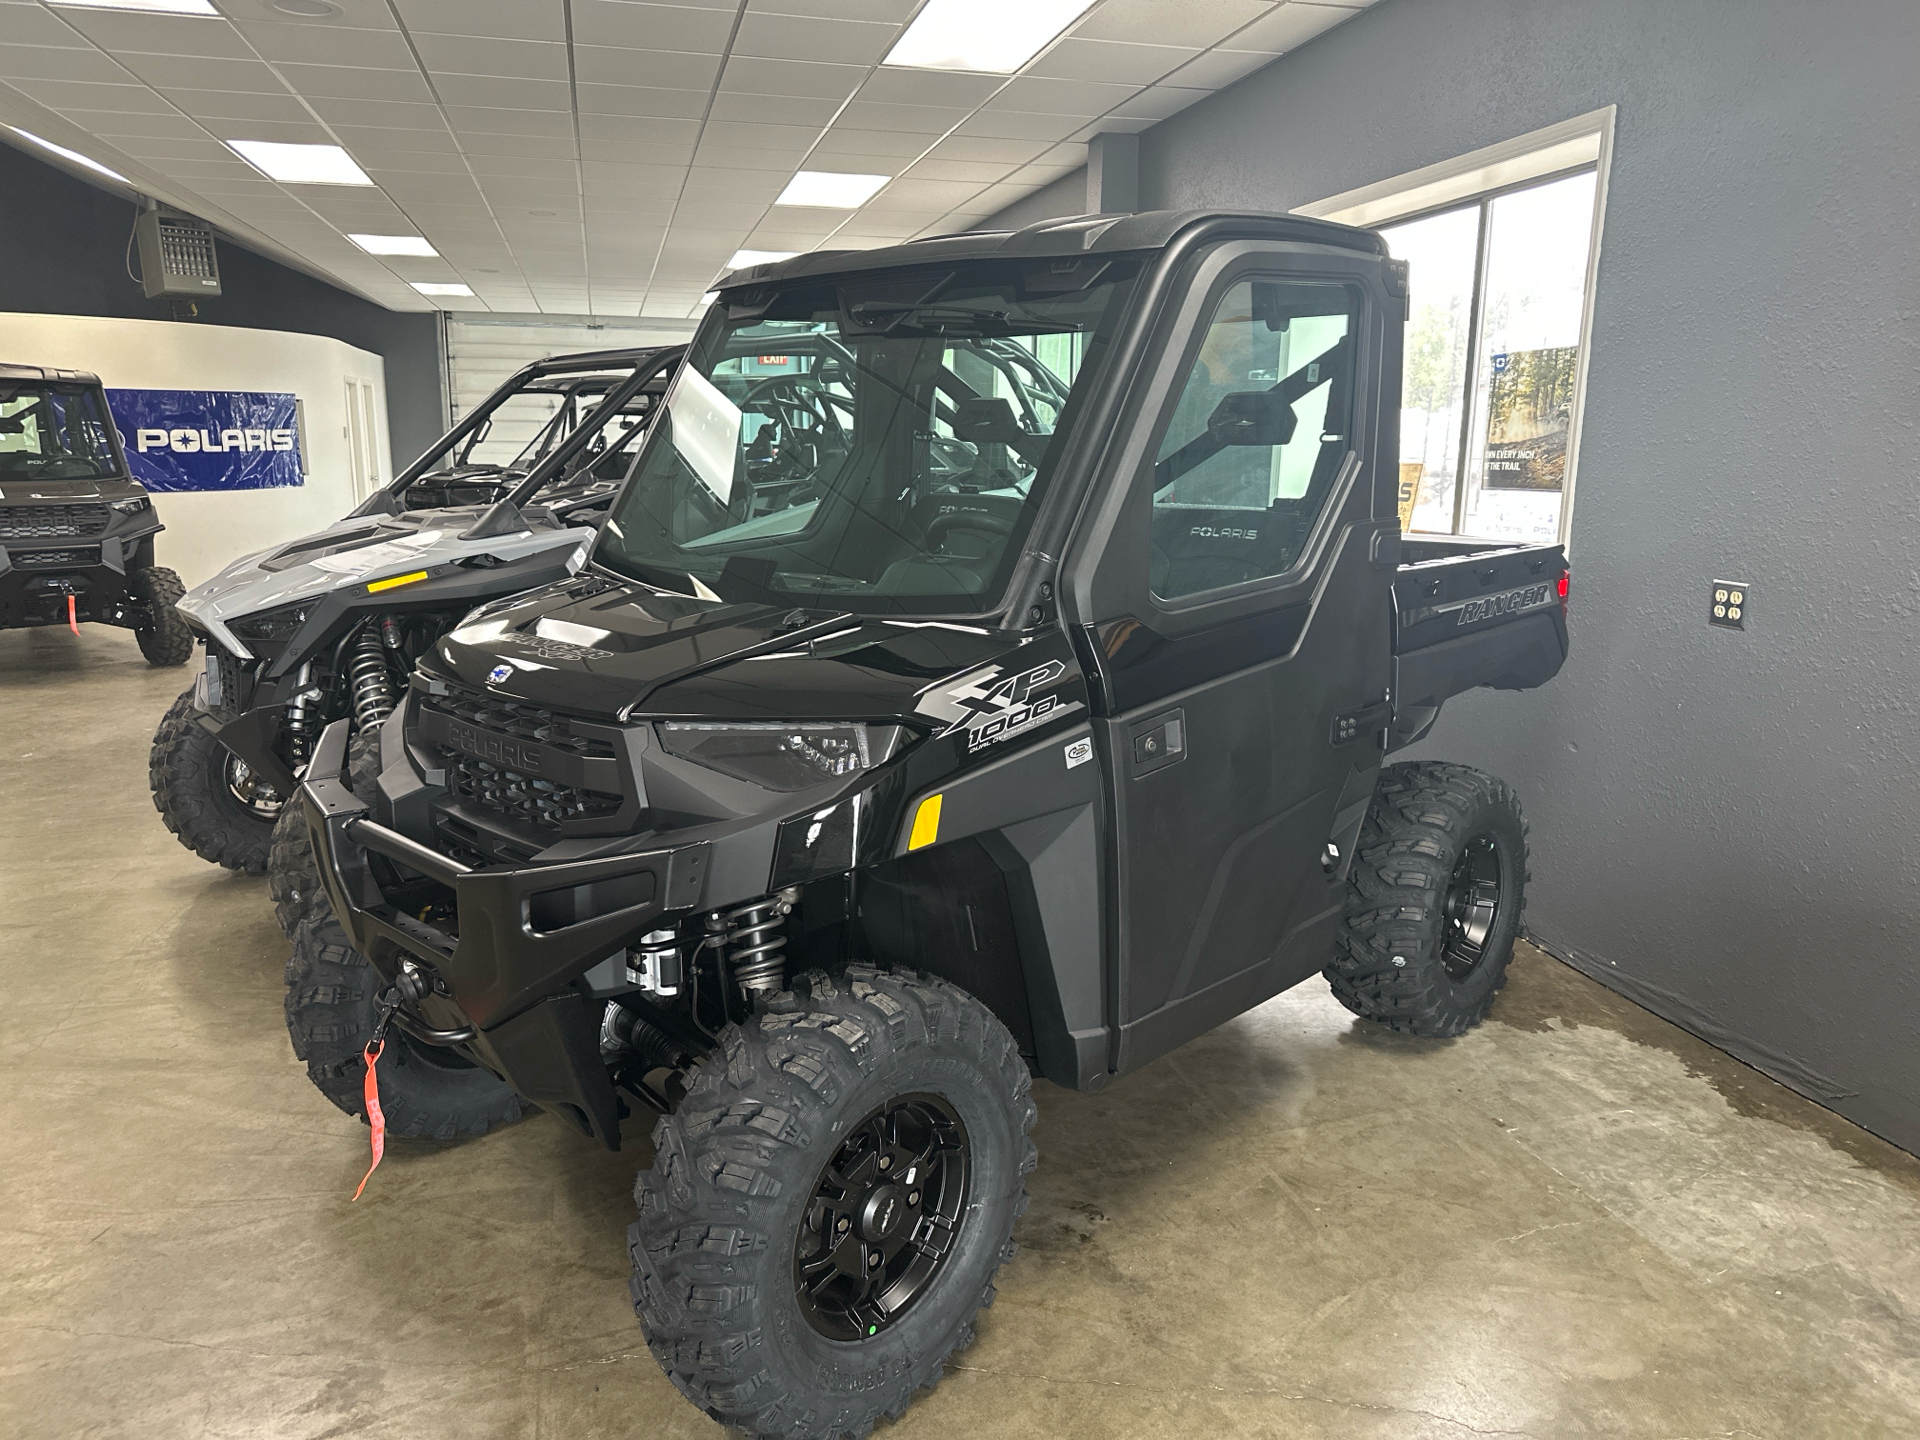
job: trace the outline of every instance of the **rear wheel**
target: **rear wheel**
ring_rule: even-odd
[[[296,1056],[306,1064],[310,1080],[334,1106],[365,1121],[363,1050],[372,1040],[385,981],[328,914],[301,925],[286,970],[285,1017]],[[378,1063],[378,1091],[388,1133],[402,1137],[448,1140],[478,1134],[521,1118],[522,1102],[503,1080],[448,1048],[425,1044],[391,1028]]]
[[[1457,1036],[1484,1019],[1504,978],[1524,908],[1528,858],[1527,827],[1518,802],[1503,781],[1462,765],[1414,761],[1385,768],[1361,834],[1349,882],[1345,920],[1334,959],[1325,972],[1336,998],[1351,1011],[1405,1033],[1438,1037]]]
[[[312,916],[326,900],[320,882],[318,865],[297,797],[291,797],[272,827],[267,869],[269,890],[278,923],[289,940],[293,940],[301,923]],[[356,732],[349,743],[346,772],[350,790],[360,799],[371,802],[376,793],[380,764],[380,728],[376,726]]]
[[[232,870],[257,874],[266,868],[273,827],[284,806],[284,798],[197,722],[193,691],[188,689],[175,701],[157,727],[150,751],[149,776],[154,803],[168,829],[187,847],[202,858]]]
[[[148,624],[135,629],[136,640],[145,658],[153,666],[177,666],[185,663],[193,653],[194,637],[185,619],[174,606],[186,593],[178,574],[168,568],[155,566],[134,572],[128,576],[128,587],[135,599],[143,603],[148,612]]]
[[[635,1186],[640,1218],[629,1230],[633,1298],[651,1350],[676,1386],[713,1419],[757,1437],[865,1436],[880,1416],[898,1417],[918,1391],[938,1383],[948,1357],[971,1342],[976,1314],[993,1300],[996,1271],[1013,1253],[1012,1226],[1026,1206],[1025,1177],[1035,1165],[1028,1073],[1007,1030],[983,1005],[942,980],[855,966],[834,978],[816,970],[798,979],[790,1006],[721,1033],[721,1046],[700,1067],[684,1102],[654,1130],[656,1160]]]

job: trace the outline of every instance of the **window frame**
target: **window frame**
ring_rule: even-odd
[[[1595,174],[1595,188],[1582,293],[1581,317],[1557,538],[1570,552],[1588,377],[1591,366],[1597,284],[1614,142],[1616,107],[1611,105],[1444,161],[1295,208],[1295,213],[1379,230],[1476,206],[1481,209],[1468,340],[1467,381],[1456,461],[1454,528],[1449,532],[1408,530],[1409,535],[1487,539],[1464,531],[1465,460],[1471,441],[1490,228],[1487,206],[1499,197],[1584,173]]]

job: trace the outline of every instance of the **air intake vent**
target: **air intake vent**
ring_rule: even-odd
[[[177,296],[212,297],[221,294],[213,228],[197,218],[162,208],[141,213],[136,225],[145,295],[149,297]]]

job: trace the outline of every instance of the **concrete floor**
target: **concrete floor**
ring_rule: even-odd
[[[1357,1023],[1311,982],[1093,1097],[1038,1086],[1040,1166],[999,1301],[944,1382],[884,1436],[1920,1436],[1920,1164],[1524,946],[1491,1022],[1458,1042],[1415,1042]],[[207,867],[167,836],[149,802],[144,769],[150,728],[190,674],[146,668],[127,633],[0,633],[0,1050],[8,1162],[0,1182],[0,1434],[23,1437],[646,1437],[719,1436],[671,1387],[642,1346],[626,1298],[622,1242],[633,1172],[649,1160],[642,1122],[623,1154],[605,1154],[544,1115],[482,1141],[433,1148],[397,1144],[360,1204],[347,1203],[366,1158],[366,1132],[319,1100],[292,1057],[281,1023],[281,943],[261,882]]]

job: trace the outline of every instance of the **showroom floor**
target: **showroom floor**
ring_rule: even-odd
[[[1920,1434],[1920,1164],[1527,948],[1489,1024],[1458,1042],[1415,1042],[1361,1025],[1312,982],[1093,1097],[1039,1085],[1041,1167],[998,1302],[944,1383],[889,1432],[905,1436],[1847,1436]],[[0,633],[0,876],[5,1059],[0,1434],[32,1437],[716,1437],[645,1352],[626,1302],[623,1243],[632,1174],[649,1156],[641,1121],[622,1155],[597,1150],[546,1116],[462,1146],[396,1146],[359,1205],[347,1201],[366,1159],[366,1131],[323,1104],[293,1060],[281,1024],[281,945],[261,880],[230,876],[191,857],[163,831],[145,788],[146,738],[188,673],[147,669],[127,633]]]

